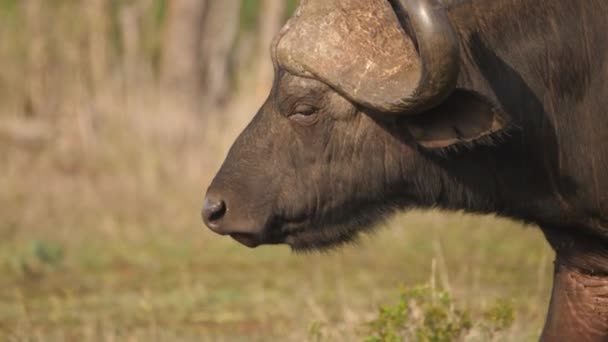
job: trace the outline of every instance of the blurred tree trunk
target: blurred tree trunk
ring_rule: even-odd
[[[127,86],[131,86],[135,85],[136,77],[138,65],[141,61],[139,41],[140,43],[140,33],[139,20],[137,11],[137,7],[133,4],[128,4],[121,7],[119,13],[119,23],[121,35],[123,67],[123,72]]]
[[[88,33],[88,57],[91,82],[93,92],[95,93],[107,76],[108,58],[109,11],[106,0],[90,0],[86,2],[85,7],[87,14],[89,28]]]
[[[83,72],[84,87],[81,87],[77,93],[81,98],[82,103],[90,102],[86,106],[87,110],[78,110],[77,119],[80,141],[82,147],[87,148],[95,141],[97,134],[95,127],[102,120],[100,108],[100,92],[104,89],[105,83],[108,78],[108,58],[109,54],[108,47],[108,38],[110,26],[109,9],[107,0],[90,0],[79,4],[85,15],[87,27],[85,32],[87,38],[86,42],[83,46],[80,64],[77,69]]]
[[[24,104],[24,111],[26,115],[33,116],[41,115],[45,113],[44,106],[45,96],[44,96],[46,59],[45,54],[44,20],[41,0],[23,0],[22,5],[24,16],[24,21],[26,34],[29,40],[26,58],[26,84]]]
[[[202,0],[174,0],[168,3],[166,28],[163,47],[161,67],[161,81],[166,97],[172,97],[168,101],[174,107],[165,109],[172,111],[178,110],[183,114],[200,113],[203,108],[205,112],[212,111],[225,103],[228,99],[231,89],[232,72],[230,58],[238,31],[241,0],[206,1]]]
[[[258,25],[259,29],[258,70],[258,86],[255,93],[259,96],[266,96],[273,82],[274,72],[269,51],[273,38],[281,28],[284,22],[284,15],[286,11],[286,0],[263,0]]]
[[[139,111],[135,109],[134,100],[143,95],[142,78],[142,65],[145,60],[141,53],[141,33],[139,9],[136,3],[129,3],[120,7],[118,15],[118,21],[121,35],[122,61],[122,69],[121,73],[122,89],[121,93],[124,103],[125,110],[131,115],[132,119],[139,120]],[[137,125],[142,125],[138,120]]]
[[[171,97],[172,105],[178,106],[168,110],[177,110],[181,112],[194,112],[199,106],[199,100],[202,92],[201,65],[201,35],[207,4],[207,0],[172,0],[167,2],[167,16],[163,44],[160,79],[166,97]]]
[[[204,92],[204,106],[208,107],[216,108],[226,103],[228,99],[230,92],[232,76],[232,68],[230,56],[238,33],[238,29],[241,0],[224,0],[220,1],[214,1],[209,4],[205,18],[205,23],[202,38],[202,54],[203,72],[202,72]]]

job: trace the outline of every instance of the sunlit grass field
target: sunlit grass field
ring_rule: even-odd
[[[451,291],[457,303],[473,312],[481,310],[498,298],[513,300],[516,311],[515,325],[503,339],[509,341],[534,340],[539,333],[549,292],[550,253],[536,230],[522,228],[513,223],[485,218],[416,213],[397,217],[388,224],[389,228],[358,244],[331,253],[297,255],[282,247],[265,247],[249,251],[231,241],[211,235],[198,225],[180,232],[152,230],[136,238],[120,233],[113,237],[98,237],[85,229],[72,233],[79,236],[77,244],[58,240],[36,240],[34,233],[29,239],[3,242],[1,256],[2,266],[0,318],[0,333],[3,340],[76,341],[154,340],[257,341],[283,340],[300,341],[312,340],[311,328],[316,326],[315,340],[338,341],[362,340],[367,332],[366,323],[374,319],[378,306],[396,301],[400,287],[430,282],[432,276],[438,285]]]
[[[552,255],[538,230],[495,218],[418,212],[396,216],[373,236],[363,238],[359,243],[328,253],[295,254],[285,247],[265,247],[249,250],[228,239],[213,235],[197,221],[197,203],[184,203],[183,214],[191,218],[180,222],[181,227],[104,223],[99,221],[100,226],[40,227],[40,231],[20,231],[4,222],[0,247],[0,289],[0,340],[16,341],[362,341],[370,333],[367,323],[375,318],[380,306],[396,302],[401,287],[432,283],[451,292],[457,305],[476,314],[500,298],[512,301],[516,315],[514,325],[498,341],[534,341],[538,336],[548,301]],[[155,217],[152,207],[148,215]]]

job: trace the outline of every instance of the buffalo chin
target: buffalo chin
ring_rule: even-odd
[[[297,230],[286,235],[282,242],[292,247],[290,248],[296,252],[321,251],[328,250],[350,243],[355,242],[361,233],[371,232],[375,226],[387,216],[388,211],[384,210],[375,210],[373,215],[363,216],[351,216],[337,222],[322,224],[309,224],[306,229]]]
[[[236,233],[234,234],[230,234],[230,237],[236,241],[247,247],[252,248],[253,248],[257,247],[263,243],[261,240],[253,235],[247,234]]]
[[[327,217],[318,218],[311,223],[303,223],[290,229],[284,230],[285,234],[281,242],[289,245],[293,251],[298,252],[320,251],[329,250],[350,243],[355,242],[361,233],[367,233],[372,231],[379,223],[392,214],[397,206],[386,203],[370,203],[362,210],[341,210],[335,211]],[[342,215],[344,213],[356,213],[358,214]]]
[[[359,235],[357,231],[337,234],[327,230],[321,231],[316,231],[304,231],[287,236],[284,241],[294,252],[298,252],[319,251],[332,249],[356,240]]]

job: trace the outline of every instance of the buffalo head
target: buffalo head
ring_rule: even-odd
[[[269,98],[234,144],[221,168],[208,190],[203,209],[203,220],[214,232],[231,236],[243,244],[253,247],[261,244],[286,243],[295,249],[323,248],[350,240],[391,209],[411,205],[433,205],[433,198],[420,189],[426,176],[431,178],[434,168],[428,166],[426,150],[473,142],[501,129],[504,121],[480,96],[456,89],[461,64],[459,39],[445,9],[435,0],[304,0],[295,14],[278,35],[272,47],[272,55],[275,66],[275,81]]]

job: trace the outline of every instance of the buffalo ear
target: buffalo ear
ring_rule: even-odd
[[[462,90],[455,90],[442,104],[428,111],[406,119],[406,125],[410,134],[420,146],[430,149],[443,148],[461,145],[470,146],[477,143],[486,144],[494,144],[500,133],[505,131],[509,124],[508,116],[487,101],[478,94]]]

